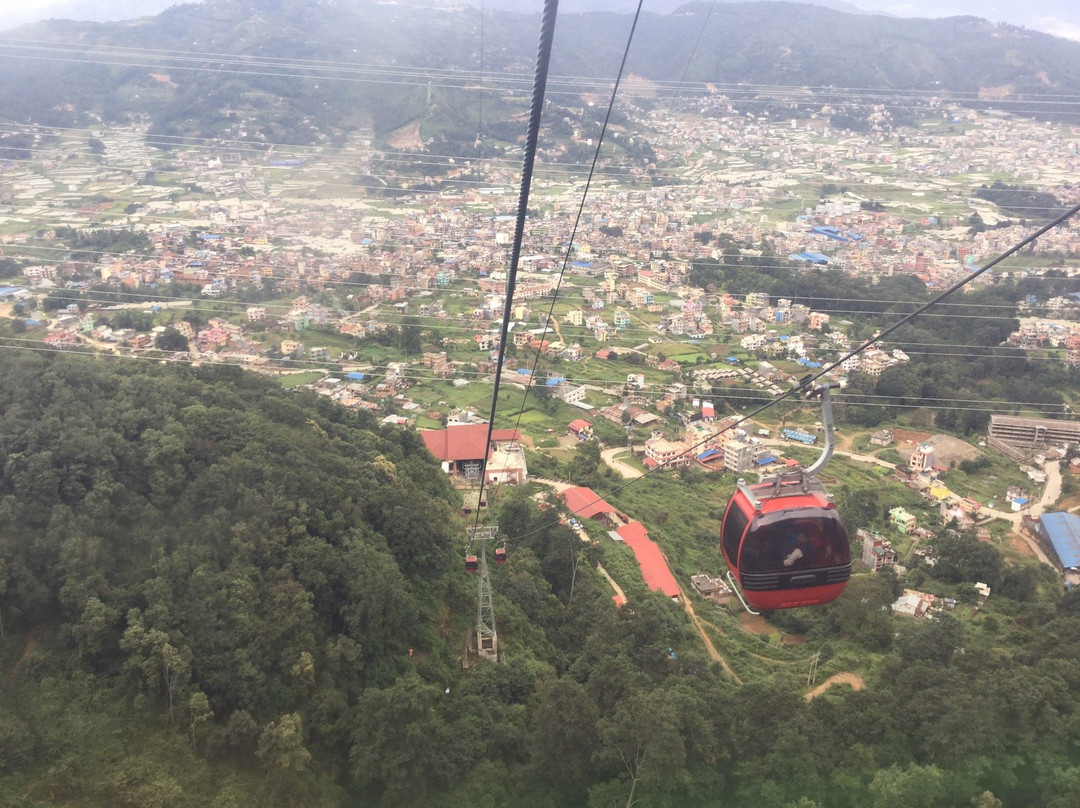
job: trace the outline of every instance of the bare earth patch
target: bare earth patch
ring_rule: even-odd
[[[932,433],[912,430],[897,429],[893,431],[895,442],[902,452],[906,448],[910,451],[916,445],[930,439]]]
[[[1012,532],[1008,537],[1010,545],[1017,553],[1023,556],[1035,557],[1036,555],[1026,541],[1020,536]]]
[[[947,467],[964,460],[977,458],[981,454],[978,449],[967,442],[953,436],[938,434],[934,435],[924,432],[909,430],[895,430],[894,435],[899,453],[907,460],[917,446],[925,441],[933,445],[935,463]]]
[[[740,614],[740,621],[744,630],[753,634],[768,634],[777,633],[777,629],[769,624],[763,616],[744,612]]]
[[[420,133],[419,121],[400,128],[391,133],[387,138],[387,141],[390,146],[397,149],[422,149],[424,146]]]

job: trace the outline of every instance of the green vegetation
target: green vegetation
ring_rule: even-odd
[[[286,389],[296,388],[301,386],[308,385],[323,379],[326,375],[325,371],[312,370],[293,373],[282,374],[279,378],[281,386]]]
[[[426,161],[422,170],[432,178],[464,159],[498,156],[522,134],[511,118],[524,110],[524,95],[495,94],[485,101],[481,115],[469,86],[420,82],[413,86],[342,80],[331,72],[310,78],[253,68],[266,58],[310,60],[338,64],[408,64],[420,69],[473,69],[478,10],[465,7],[404,16],[394,6],[332,7],[285,0],[268,6],[251,2],[226,3],[209,15],[198,5],[177,6],[139,25],[137,34],[124,22],[97,24],[41,23],[38,36],[77,49],[78,59],[39,60],[12,54],[0,72],[0,105],[11,119],[66,129],[143,117],[151,122],[152,137],[244,137],[255,119],[265,143],[343,145],[362,130],[372,131],[383,147],[401,132],[416,131],[431,154],[455,160]],[[857,101],[833,105],[832,125],[851,130],[867,129],[871,114],[882,108],[892,132],[918,125],[918,111],[890,96],[897,87],[961,94],[977,107],[979,87],[1010,85],[1014,91],[1010,112],[1066,119],[1074,115],[1068,107],[1047,111],[1045,75],[1054,76],[1053,93],[1067,95],[1080,89],[1075,42],[1039,34],[986,27],[980,20],[898,20],[795,7],[766,11],[753,5],[735,4],[719,8],[686,81],[759,85],[866,88]],[[618,53],[617,26],[602,15],[579,14],[567,24],[553,56],[552,70],[562,75],[599,76]],[[112,61],[100,46],[129,45],[172,51],[189,42],[200,42],[200,52],[251,61],[253,69],[220,74],[212,58],[193,71],[161,68],[169,77],[165,83]],[[634,73],[652,82],[679,80],[681,68],[670,59],[670,43],[693,41],[702,25],[698,14],[658,15],[637,42]],[[521,55],[535,48],[536,16],[489,10],[484,21],[485,36],[501,45],[485,55],[493,72],[521,70]],[[592,152],[585,139],[596,137],[598,123],[579,108],[553,108],[548,124],[567,144],[561,158],[567,164],[586,162]],[[608,148],[616,158],[600,172],[656,162],[648,138],[612,137]],[[0,158],[22,161],[31,159],[35,136],[20,132],[0,136]],[[737,112],[761,113],[762,98],[751,88],[730,97]],[[808,90],[806,104],[776,106],[774,120],[804,117],[818,105]],[[101,161],[107,145],[92,135],[79,143],[88,160]],[[747,152],[739,162],[767,166],[768,156]],[[375,194],[395,191],[361,176]],[[613,125],[626,125],[626,113],[616,107]],[[935,123],[957,132],[966,124]],[[482,119],[484,138],[478,142],[476,128]],[[886,93],[875,100],[872,89],[881,87]],[[396,161],[397,173],[410,170]]]
[[[500,489],[491,515],[509,534],[510,561],[491,570],[504,664],[459,664],[475,609],[475,580],[461,570],[460,501],[414,431],[381,429],[367,414],[350,414],[321,398],[232,368],[192,368],[7,352],[0,360],[0,523],[0,802],[6,805],[141,805],[604,806],[633,800],[667,806],[885,806],[914,804],[949,808],[990,792],[1006,806],[1066,806],[1077,799],[1080,683],[1072,663],[1080,652],[1080,598],[1063,598],[1041,566],[1008,563],[995,548],[960,534],[939,540],[940,568],[910,573],[956,594],[965,608],[934,622],[902,621],[884,609],[901,584],[889,575],[857,575],[833,606],[770,616],[775,628],[806,635],[802,646],[743,631],[735,615],[693,597],[704,629],[744,683],[738,685],[710,660],[679,606],[645,589],[628,550],[593,531],[598,544],[585,544],[521,489]],[[678,477],[653,475],[611,496],[613,504],[647,523],[684,587],[689,573],[721,569],[715,536],[730,480],[689,470]],[[838,472],[841,504],[850,517],[904,490],[855,468]],[[622,482],[603,470],[595,442],[577,445],[565,467],[571,477],[605,491]],[[867,689],[835,688],[810,703],[802,698],[809,658],[820,653],[819,673],[858,672]],[[599,561],[626,587],[631,604],[617,612],[607,584],[591,569]],[[1000,587],[977,611],[968,586],[977,575]]]

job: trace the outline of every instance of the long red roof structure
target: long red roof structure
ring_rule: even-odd
[[[449,427],[442,430],[426,430],[421,432],[421,436],[430,452],[438,459],[445,461],[455,461],[487,459],[490,453],[489,448],[485,446],[488,428],[487,424],[465,424]],[[504,429],[492,431],[492,440],[498,442],[520,440],[520,433],[518,429]]]
[[[564,501],[571,512],[582,518],[590,518],[599,514],[616,513],[614,508],[588,487],[578,486],[565,489],[559,496]]]
[[[633,551],[641,568],[644,580],[651,590],[662,592],[669,597],[680,597],[682,593],[658,545],[650,539],[644,526],[638,520],[617,528],[616,532]]]

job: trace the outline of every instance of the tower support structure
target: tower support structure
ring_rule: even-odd
[[[495,539],[498,532],[498,526],[468,528],[469,542],[476,541],[480,542],[479,563],[479,574],[476,633],[476,648],[478,656],[482,659],[498,660],[498,641],[486,550],[487,542]]]

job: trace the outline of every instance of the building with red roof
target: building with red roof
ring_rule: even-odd
[[[681,598],[682,593],[658,545],[650,539],[644,526],[638,520],[617,528],[616,532],[633,551],[641,569],[644,580],[651,590],[663,592],[666,596],[677,600]]]
[[[570,432],[576,435],[580,438],[587,438],[592,436],[592,423],[585,419],[576,419],[569,424],[568,428]]]
[[[615,509],[591,489],[583,486],[578,486],[566,489],[558,495],[565,503],[570,511],[576,516],[583,518],[591,518],[616,513]]]
[[[420,435],[431,454],[442,462],[445,471],[455,477],[460,476],[468,480],[479,481],[480,471],[486,466],[487,481],[493,483],[508,483],[523,484],[527,479],[527,468],[524,454],[520,444],[520,431],[516,429],[492,430],[490,444],[487,440],[488,425],[484,423],[454,425],[442,430],[423,430]]]

